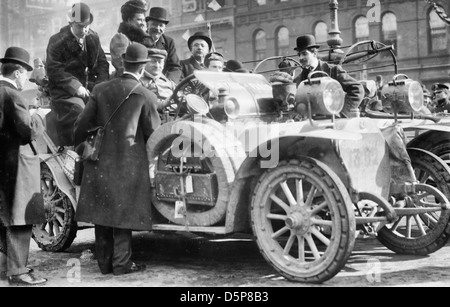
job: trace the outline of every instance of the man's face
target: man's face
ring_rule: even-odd
[[[149,59],[150,60],[146,65],[146,71],[152,75],[153,76],[157,77],[161,76],[164,68],[165,60],[166,59],[164,59],[153,57],[150,56]]]
[[[147,24],[148,29],[148,33],[151,35],[154,40],[158,40],[164,33],[166,29],[166,25],[165,23],[154,20],[149,20],[149,22]]]
[[[216,60],[212,60],[214,61],[210,61],[208,69],[209,71],[222,72],[223,70],[223,62]]]
[[[434,95],[434,99],[433,100],[439,105],[447,104],[446,103],[449,97],[449,93],[448,90],[444,90],[438,89],[440,90],[435,91],[433,97]]]
[[[207,42],[205,40],[201,39],[197,39],[193,41],[191,47],[191,53],[195,56],[204,57],[208,54],[209,50],[209,46]]]
[[[307,67],[313,65],[315,60],[316,60],[316,54],[313,52],[307,49],[304,50],[299,52],[298,54],[300,63],[302,66],[303,67]]]
[[[79,38],[82,39],[84,39],[87,35],[89,31],[90,27],[90,25],[84,25],[77,23],[72,23],[70,24],[74,34]]]
[[[15,78],[16,76],[15,82],[19,91],[22,91],[28,78],[28,73],[26,69],[22,68],[16,71],[15,72]]]
[[[147,31],[147,25],[145,19],[145,14],[141,13],[138,13],[134,15],[133,18],[129,19],[128,22],[129,23],[133,25],[135,25],[139,27],[145,32]]]

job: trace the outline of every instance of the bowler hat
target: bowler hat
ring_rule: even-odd
[[[146,22],[153,20],[159,21],[164,23],[167,24],[169,23],[167,11],[164,8],[160,7],[154,7],[150,9],[149,16],[146,17]]]
[[[6,50],[4,58],[0,58],[0,63],[12,63],[22,65],[28,71],[32,71],[33,67],[29,64],[30,60],[30,55],[25,49],[18,47],[10,47]]]
[[[155,48],[149,48],[148,51],[148,57],[152,57],[157,58],[164,59],[166,58],[168,53],[167,52],[166,50]]]
[[[202,39],[202,40],[206,41],[209,46],[209,50],[211,50],[212,46],[212,41],[211,39],[206,33],[202,32],[196,32],[195,34],[191,36],[188,40],[188,46],[190,50],[192,49],[191,46],[194,41],[198,39]]]
[[[316,44],[315,37],[311,35],[305,35],[303,36],[298,37],[296,42],[297,46],[297,47],[293,49],[299,52],[300,52],[306,49],[313,48],[320,48],[320,45]]]
[[[73,5],[71,10],[68,15],[69,21],[72,22],[85,26],[90,25],[93,21],[93,15],[91,14],[89,6],[87,4],[80,2],[81,3],[76,3]]]
[[[245,73],[249,73],[249,70],[248,70],[244,67],[242,63],[236,60],[228,60],[223,70],[225,72],[232,72]]]
[[[148,49],[143,45],[139,43],[135,42],[133,42],[133,43],[129,45],[127,49],[125,54],[122,55],[122,57],[124,62],[137,64],[142,63],[146,63],[150,61],[148,58]]]

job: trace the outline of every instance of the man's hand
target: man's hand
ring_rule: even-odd
[[[89,97],[90,96],[90,92],[84,87],[82,86],[77,90],[76,95],[76,96],[84,99]]]

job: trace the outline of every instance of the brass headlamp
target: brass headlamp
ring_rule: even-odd
[[[422,86],[419,82],[409,79],[405,74],[399,74],[393,77],[393,81],[384,86],[381,91],[382,95],[383,109],[385,112],[397,114],[400,113],[405,113],[420,112],[424,104],[424,98]],[[398,80],[399,77],[404,77],[404,79]]]

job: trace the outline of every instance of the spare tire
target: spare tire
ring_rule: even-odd
[[[174,148],[175,144],[183,140],[190,142],[196,149],[201,148],[202,152],[209,156],[202,158],[195,158],[202,164],[204,173],[215,173],[217,180],[215,190],[217,194],[215,195],[216,202],[213,207],[198,206],[187,204],[186,213],[185,218],[175,218],[175,201],[165,201],[160,199],[154,192],[152,201],[155,208],[162,216],[171,222],[179,225],[198,226],[202,227],[214,225],[224,220],[226,213],[232,187],[237,171],[245,158],[245,152],[239,141],[225,142],[225,127],[214,121],[204,118],[200,121],[195,122],[186,120],[171,122],[165,124],[156,130],[152,135],[147,144],[147,150],[151,167],[158,171],[170,171],[170,167],[168,167],[163,158],[166,155]],[[214,154],[210,155],[203,150],[207,148],[204,144],[209,144],[213,150]]]

